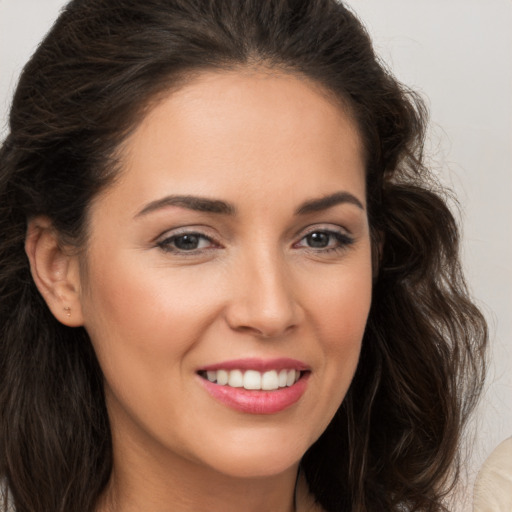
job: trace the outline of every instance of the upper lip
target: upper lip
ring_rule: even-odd
[[[262,372],[273,370],[281,370],[285,369],[289,370],[293,369],[301,371],[306,371],[310,369],[309,366],[301,361],[291,358],[277,358],[271,359],[249,358],[244,358],[225,361],[201,367],[198,371],[235,370],[233,369],[246,370],[254,370]]]

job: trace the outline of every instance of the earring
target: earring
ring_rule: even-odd
[[[66,313],[66,316],[69,317],[71,316],[71,307],[68,306],[63,308]]]

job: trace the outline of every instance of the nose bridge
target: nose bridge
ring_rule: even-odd
[[[242,254],[237,263],[238,269],[234,291],[229,309],[228,320],[232,328],[239,330],[251,331],[260,336],[269,337],[281,335],[297,324],[298,320],[298,305],[293,294],[293,286],[292,277],[283,254],[275,245],[261,243],[251,251]]]

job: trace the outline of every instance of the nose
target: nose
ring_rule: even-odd
[[[229,303],[226,308],[226,320],[230,327],[237,332],[245,332],[261,338],[273,338],[285,335],[296,328],[302,319],[302,310],[294,293],[293,279],[285,261],[277,255],[267,251],[261,250],[259,256],[253,254],[249,257],[244,257],[231,276],[231,291]]]

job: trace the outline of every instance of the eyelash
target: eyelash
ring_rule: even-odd
[[[156,243],[156,246],[165,252],[177,254],[185,256],[193,256],[220,247],[211,237],[195,231],[186,232],[174,234]],[[316,228],[303,235],[299,241],[292,246],[296,248],[301,247],[300,243],[313,235],[326,235],[329,239],[329,244],[334,237],[337,246],[331,247],[314,247],[304,246],[304,248],[310,252],[324,254],[334,252],[339,252],[345,250],[354,243],[354,239],[348,235],[331,229],[326,229]],[[196,238],[207,242],[214,247],[195,248],[188,250],[172,246],[178,240],[186,237]]]
[[[315,248],[306,246],[305,248],[312,252],[323,254],[334,252],[338,252],[346,250],[349,246],[353,244],[355,240],[350,236],[344,233],[330,229],[315,228],[308,232],[302,237],[298,243],[294,244],[294,247],[298,247],[299,243],[311,236],[319,234],[328,236],[331,242],[333,238],[336,242],[336,245],[332,247]]]
[[[191,231],[189,232],[183,232],[171,235],[172,236],[167,237],[161,241],[157,242],[157,246],[165,252],[174,253],[181,255],[187,256],[196,255],[203,252],[211,249],[211,247],[205,248],[186,250],[171,245],[176,242],[176,240],[182,239],[186,237],[196,237],[201,240],[205,240],[209,242],[209,244],[218,247],[218,245],[209,237],[199,232]]]

